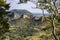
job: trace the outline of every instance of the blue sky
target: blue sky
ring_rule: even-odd
[[[30,1],[29,1],[26,3],[16,4],[20,1],[18,0],[6,0],[6,3],[10,3],[10,9],[8,10],[19,9],[23,9],[27,10],[32,13],[40,13],[41,15],[42,11],[42,10],[34,7],[36,7],[36,4]],[[48,13],[45,9],[44,13]]]

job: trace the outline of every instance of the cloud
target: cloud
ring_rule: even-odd
[[[6,0],[6,4],[7,3],[15,4],[19,2],[19,0]]]
[[[10,3],[10,9],[8,10],[19,9],[23,9],[27,10],[32,13],[42,13],[42,10],[34,7],[36,7],[36,4],[35,4],[30,1],[29,1],[26,3],[16,4],[20,1],[18,0],[8,0],[5,2]],[[44,13],[48,13],[45,9]]]

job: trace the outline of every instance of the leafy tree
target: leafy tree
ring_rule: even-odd
[[[9,8],[9,4],[6,4],[5,0],[0,0],[0,37],[2,35],[9,30],[8,18],[8,16],[7,18],[8,14],[6,10],[10,9]]]
[[[52,30],[52,34],[55,40],[59,40],[58,39],[55,34],[56,32],[55,31],[56,25],[55,27],[56,23],[55,21],[57,20],[58,16],[58,10],[55,4],[56,4],[56,0],[51,0],[53,1],[49,0],[45,0],[41,1],[42,0],[38,1],[42,4],[40,5],[46,6],[43,8],[48,9],[48,11],[51,15],[50,14],[50,18],[47,18],[45,19],[49,21],[51,25],[51,30],[52,28],[51,32]],[[53,2],[53,4],[50,3]]]

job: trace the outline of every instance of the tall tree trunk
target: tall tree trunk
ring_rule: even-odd
[[[50,21],[53,21],[51,22],[52,30],[52,34],[55,40],[59,40],[58,39],[55,34],[55,22],[54,24],[55,20],[54,19]]]
[[[55,8],[55,13],[56,17],[54,19],[54,16],[50,17],[52,18],[51,26],[52,24],[52,34],[55,40],[58,40],[57,36],[55,34],[55,19],[58,15],[58,11],[56,5],[56,1],[58,0],[52,0],[53,2],[53,4]],[[53,15],[53,14],[52,13],[52,15]]]

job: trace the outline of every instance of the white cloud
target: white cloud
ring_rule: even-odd
[[[7,3],[15,4],[19,2],[19,0],[6,0],[6,4]]]
[[[17,4],[19,2],[19,0],[7,0],[7,3],[10,3],[10,5],[11,7],[10,8],[11,11],[12,9],[24,9],[29,11],[33,13],[42,13],[42,10],[40,9],[35,8],[36,7],[36,4],[33,3],[29,1],[26,3]],[[46,10],[43,12],[48,13]],[[35,9],[34,8],[35,8]]]

